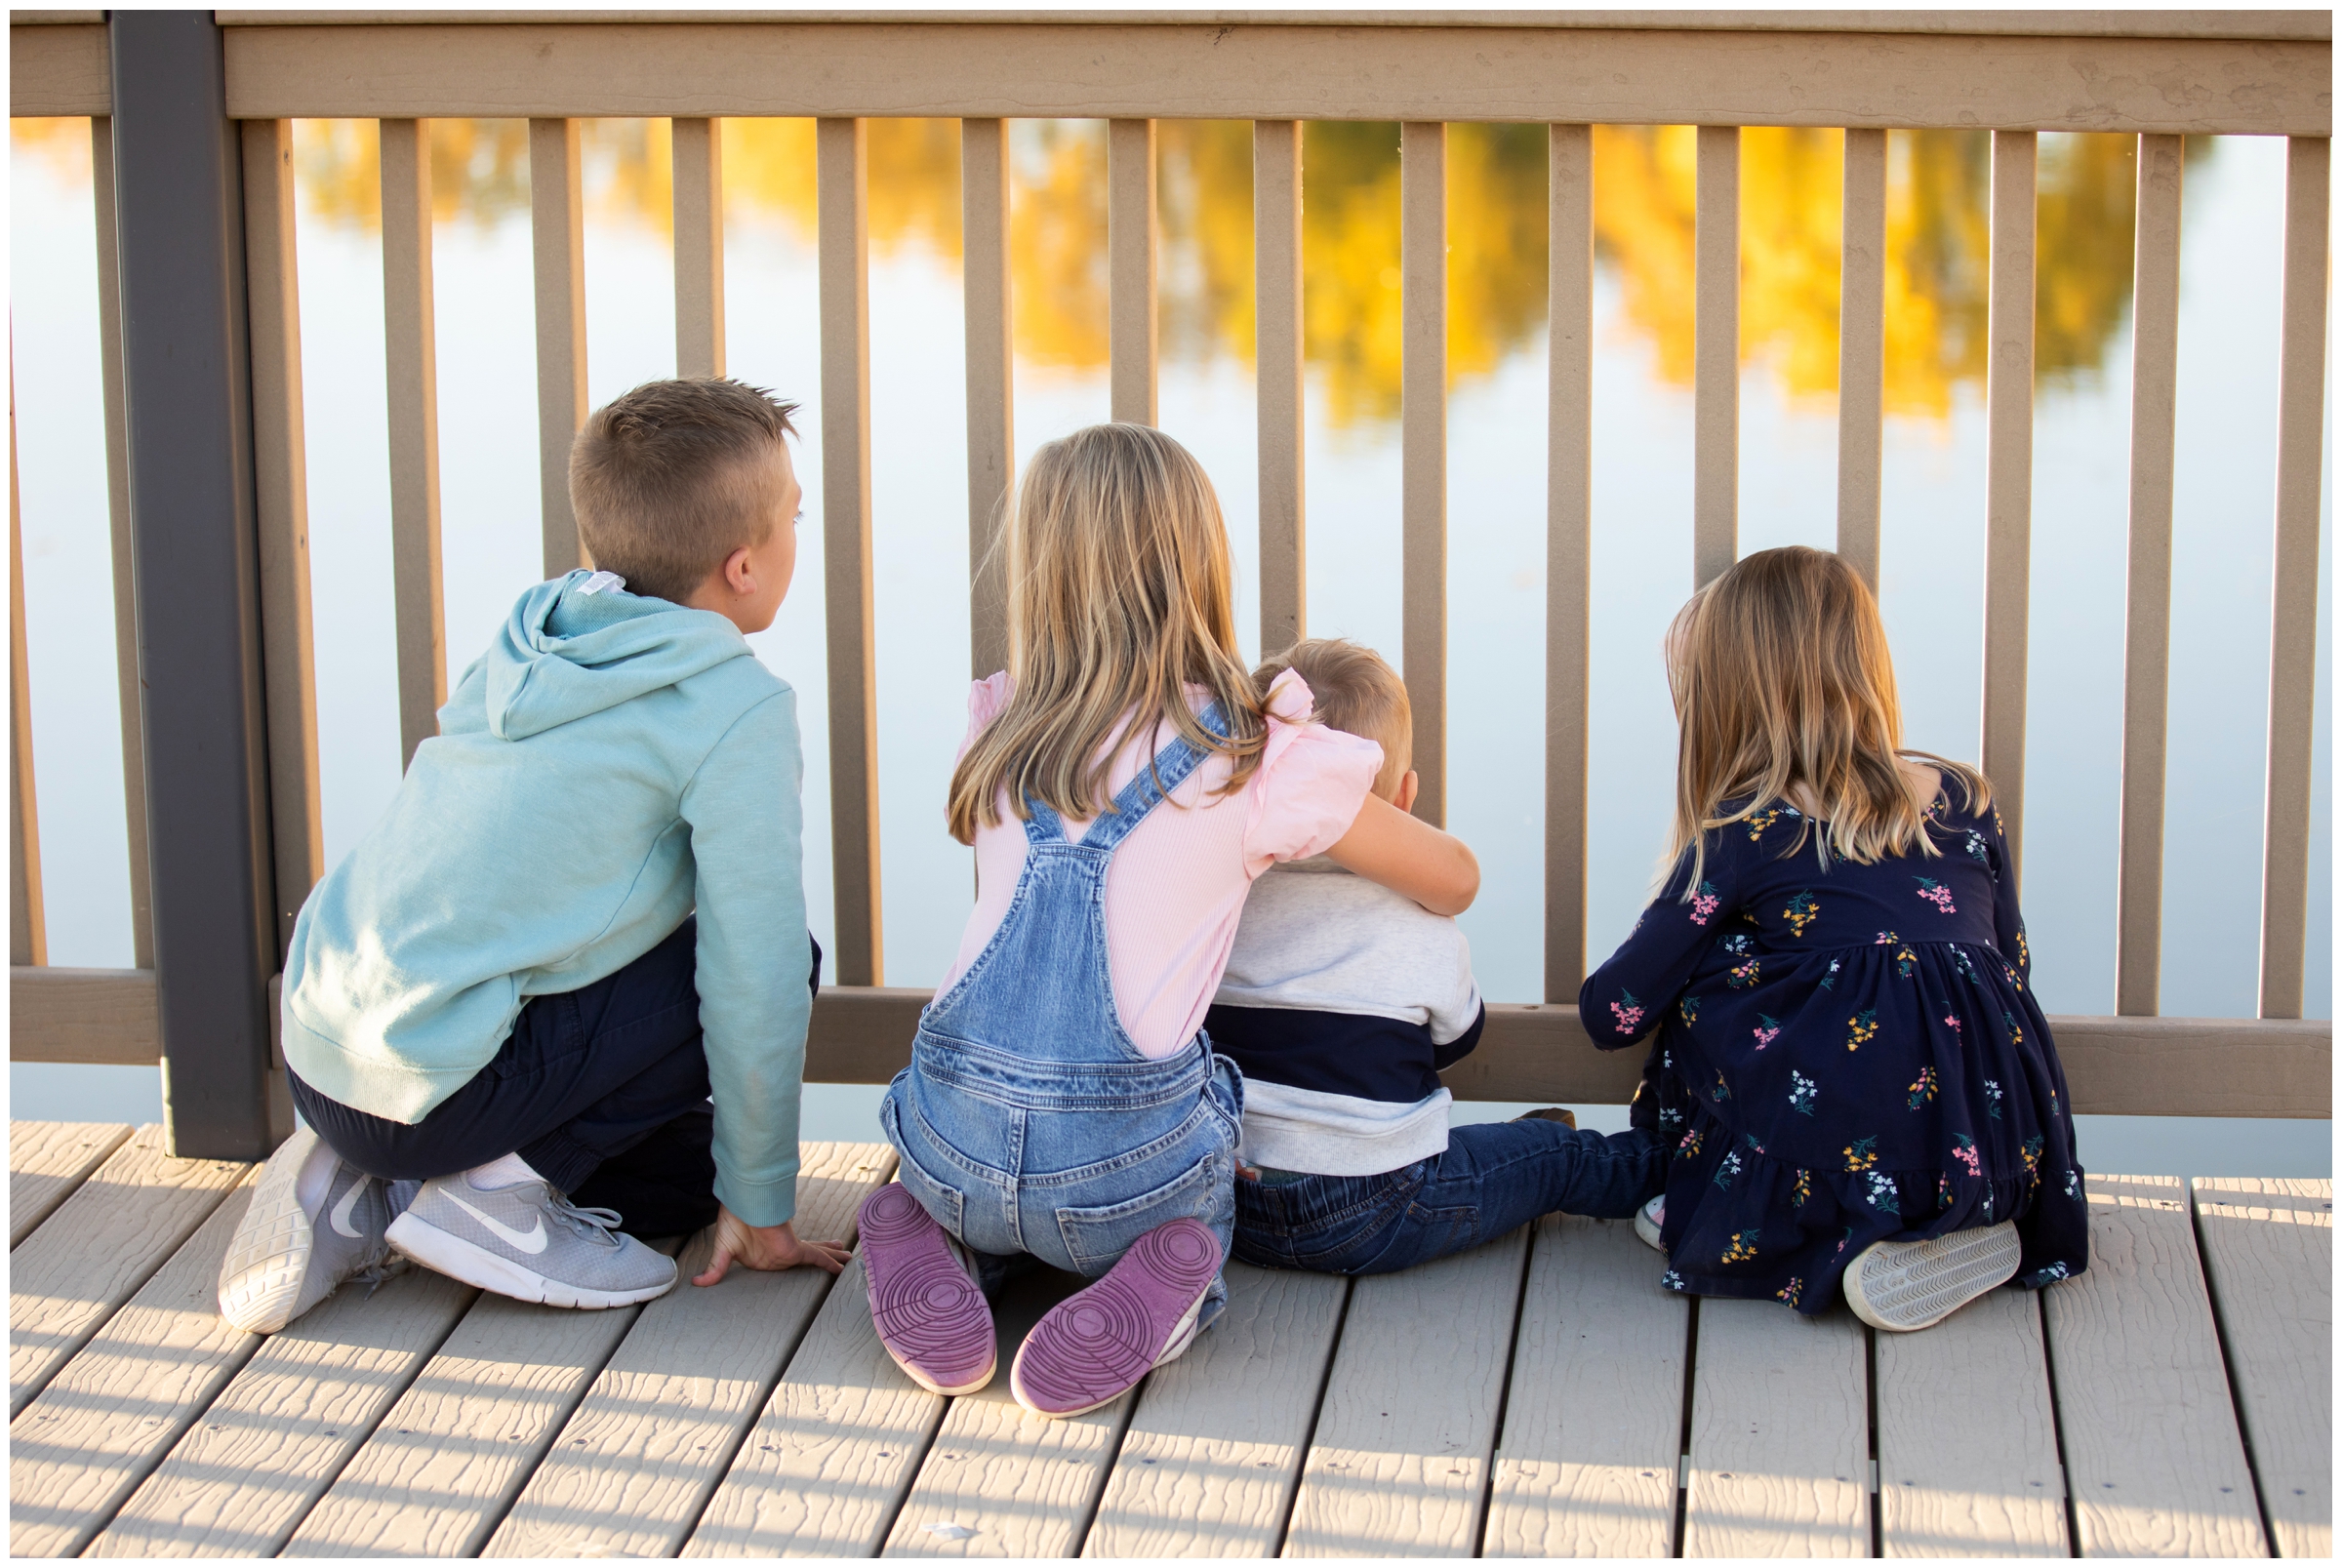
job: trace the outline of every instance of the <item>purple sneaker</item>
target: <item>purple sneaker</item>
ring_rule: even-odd
[[[1214,1233],[1198,1221],[1183,1217],[1144,1234],[1104,1277],[1052,1307],[1027,1337],[1012,1367],[1012,1392],[1023,1407],[1052,1419],[1077,1416],[1106,1405],[1136,1385],[1152,1368],[1176,1358],[1194,1341],[1199,1308],[1222,1265],[1221,1248]]]
[[[892,1182],[864,1201],[858,1221],[874,1327],[885,1349],[914,1382],[939,1394],[953,1396],[978,1390],[989,1384],[996,1365],[995,1332],[989,1306],[960,1249],[905,1186]]]

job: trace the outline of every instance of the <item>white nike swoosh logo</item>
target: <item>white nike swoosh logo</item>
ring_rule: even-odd
[[[349,1221],[357,1200],[373,1178],[363,1177],[349,1188],[330,1213],[330,1223],[335,1231],[347,1238],[362,1239],[362,1233],[351,1226]]]
[[[524,1233],[503,1224],[469,1203],[451,1189],[444,1193],[455,1204],[510,1246],[532,1255],[544,1252],[549,1243],[541,1215],[532,1215],[533,1230]]]

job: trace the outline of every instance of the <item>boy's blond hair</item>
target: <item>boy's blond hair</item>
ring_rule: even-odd
[[[1245,784],[1258,765],[1266,735],[1257,695],[1236,649],[1230,556],[1219,503],[1203,468],[1177,441],[1148,425],[1113,423],[1084,428],[1042,446],[1027,465],[1005,534],[1011,699],[967,749],[952,776],[948,811],[949,829],[961,843],[972,843],[979,826],[999,824],[999,794],[1005,787],[1012,815],[1025,820],[1029,798],[1078,821],[1110,809],[1110,766],[1122,741],[1152,735],[1166,719],[1191,745],[1232,758],[1229,793]],[[1183,688],[1203,686],[1226,718],[1229,736],[1216,740],[1190,709]]]
[[[761,545],[772,531],[783,479],[775,456],[782,453],[796,404],[774,399],[768,391],[726,379],[690,379],[645,382],[594,412],[572,444],[569,489],[580,536],[595,566],[626,579],[628,592],[682,603],[738,548]]]
[[[1309,686],[1313,700],[1312,716],[1331,728],[1376,742],[1383,747],[1384,761],[1374,784],[1374,794],[1388,801],[1394,799],[1411,765],[1412,734],[1411,707],[1403,681],[1374,650],[1345,639],[1307,639],[1264,663],[1254,675],[1263,697],[1279,673],[1291,668]]]

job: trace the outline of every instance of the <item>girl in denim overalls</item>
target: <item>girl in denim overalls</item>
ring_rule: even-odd
[[[1296,676],[1257,695],[1233,636],[1230,556],[1216,497],[1193,457],[1152,427],[1117,423],[1085,429],[1039,449],[1027,469],[1007,535],[1011,669],[977,685],[949,806],[952,834],[977,849],[978,900],[955,964],[923,1016],[911,1062],[881,1104],[882,1126],[901,1157],[900,1179],[866,1201],[860,1218],[874,1323],[882,1344],[917,1383],[949,1395],[984,1387],[996,1367],[988,1296],[1023,1255],[1094,1281],[1044,1315],[1017,1352],[1011,1383],[1021,1404],[1047,1416],[1071,1416],[1109,1403],[1188,1345],[1222,1309],[1243,1082],[1200,1030],[1251,881],[1273,863],[1320,853],[1448,914],[1473,901],[1478,868],[1463,845],[1369,794],[1382,758],[1377,744],[1309,722],[1309,690]]]

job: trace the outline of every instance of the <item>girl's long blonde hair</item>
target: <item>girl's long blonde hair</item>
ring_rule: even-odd
[[[1704,866],[1704,832],[1790,803],[1800,784],[1820,810],[1816,849],[1825,867],[1834,856],[1864,865],[1897,854],[1938,855],[1925,827],[1929,802],[1918,802],[1897,764],[1899,756],[1924,761],[1963,786],[1970,812],[1990,805],[1990,784],[1976,770],[1925,753],[1905,750],[1889,649],[1875,598],[1863,580],[1837,554],[1795,545],[1751,554],[1694,595],[1678,614],[1668,636],[1668,665],[1680,730],[1676,810],[1665,876],[1689,849],[1693,860],[1684,899],[1696,893]],[[1725,801],[1745,802],[1724,816]]]
[[[959,842],[972,843],[978,827],[1001,823],[998,795],[1005,786],[1013,814],[1024,820],[1029,795],[1071,820],[1094,818],[1111,807],[1109,774],[1112,756],[1131,736],[1151,736],[1166,717],[1190,744],[1232,758],[1230,792],[1243,784],[1257,766],[1266,733],[1262,709],[1234,635],[1231,559],[1220,505],[1202,466],[1177,441],[1147,425],[1117,423],[1092,426],[1042,446],[1028,464],[1006,533],[1012,697],[965,752],[951,780],[949,829]],[[1183,686],[1206,687],[1227,722],[1229,738],[1215,739],[1189,708]]]

